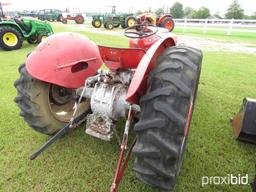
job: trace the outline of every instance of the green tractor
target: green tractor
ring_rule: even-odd
[[[34,44],[39,43],[45,39],[45,38],[50,35],[54,33],[53,32],[51,25],[49,23],[32,18],[16,18],[8,20],[2,19],[0,19],[0,47],[5,50],[8,51],[18,49],[22,47],[23,40],[26,39],[30,44]]]
[[[133,14],[111,14],[108,13],[106,14],[99,15],[95,15],[91,16],[93,17],[92,23],[93,27],[98,28],[99,28],[103,25],[106,29],[110,29],[117,28],[121,25],[122,28],[126,28],[126,26],[125,22],[126,18],[132,15]]]
[[[42,9],[44,10],[40,10],[37,15],[38,19],[44,21],[44,20],[51,21],[57,21],[61,22],[63,20],[62,11],[57,9]]]

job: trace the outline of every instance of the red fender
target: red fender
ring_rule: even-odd
[[[37,79],[54,84],[68,88],[78,88],[84,85],[84,81],[89,77],[95,75],[97,71],[103,62],[100,55],[97,45],[86,37],[80,34],[67,32],[68,33],[58,33],[48,37],[46,40],[39,44],[37,48],[29,55],[26,61],[26,68],[30,75]]]
[[[177,39],[169,34],[161,34],[161,38],[150,47],[147,52],[143,57],[138,66],[128,89],[128,92],[126,96],[126,101],[133,103],[138,104],[139,102],[140,97],[146,93],[147,87],[147,79],[148,75],[154,68],[156,61],[158,57],[167,47],[174,46],[176,45]]]

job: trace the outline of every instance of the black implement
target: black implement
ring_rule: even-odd
[[[74,121],[72,121],[65,126],[60,130],[52,137],[43,145],[34,153],[30,156],[30,160],[34,160],[36,158],[52,144],[58,140],[60,138],[67,133],[72,129],[77,126],[81,124],[85,119],[90,110],[88,110],[77,117],[72,120]]]

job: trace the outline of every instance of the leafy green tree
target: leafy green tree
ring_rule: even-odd
[[[210,10],[209,9],[205,7],[202,7],[200,8],[196,11],[193,12],[192,17],[192,18],[203,19],[208,18],[211,14],[210,15]]]
[[[238,1],[239,0],[234,0],[231,4],[227,10],[226,15],[225,13],[225,18],[230,19],[242,19],[244,15],[244,11],[241,7]]]
[[[185,7],[184,10],[184,17],[189,18],[191,18],[194,11],[193,8],[189,7]]]
[[[164,9],[162,8],[158,8],[155,12],[156,15],[160,15],[164,14]]]
[[[181,3],[177,2],[175,2],[173,6],[170,8],[170,12],[173,17],[176,18],[183,18],[184,15],[183,6]]]

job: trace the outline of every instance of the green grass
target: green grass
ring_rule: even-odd
[[[119,154],[119,147],[114,139],[109,143],[91,137],[85,134],[83,126],[66,136],[56,143],[36,160],[32,161],[28,159],[30,154],[49,138],[34,131],[28,127],[22,118],[18,116],[19,110],[13,101],[16,93],[13,83],[19,76],[17,68],[25,60],[26,55],[35,47],[24,43],[23,48],[17,51],[7,52],[0,50],[0,61],[1,65],[0,76],[0,192],[25,192],[54,191],[100,192],[109,191]],[[232,129],[228,119],[238,110],[244,97],[256,97],[256,56],[227,52],[204,52],[203,66],[196,105],[191,127],[188,145],[184,162],[175,192],[181,192],[208,191],[212,192],[227,191],[239,191],[245,192],[250,190],[250,186],[232,186],[226,185],[201,187],[201,176],[225,176],[229,174],[249,174],[250,182],[255,174],[254,167],[256,160],[256,147],[252,145],[238,142],[234,139]],[[132,159],[120,187],[121,192],[150,192],[154,190],[136,179],[132,170]],[[112,36],[84,33],[98,43],[103,44],[127,47],[127,39]],[[54,31],[65,31],[62,27],[57,27]],[[119,129],[124,125],[120,124]]]
[[[185,35],[194,36],[211,39],[215,39],[227,41],[232,42],[241,42],[253,44],[256,48],[256,31],[255,33],[243,32],[231,32],[233,33],[229,36],[228,36],[226,31],[208,30],[206,34],[203,34],[203,29],[202,27],[198,29],[191,29],[187,28],[186,32],[183,32],[183,27],[176,27],[173,32],[179,35]]]

